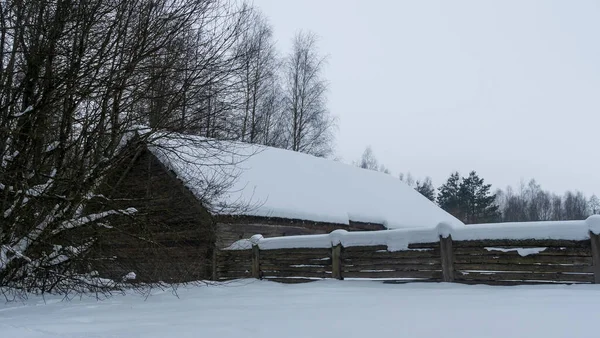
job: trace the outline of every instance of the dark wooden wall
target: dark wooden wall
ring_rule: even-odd
[[[125,163],[108,178],[100,190],[111,200],[110,205],[104,205],[101,200],[99,210],[133,208],[138,210],[134,217],[120,216],[112,217],[109,224],[113,229],[98,227],[99,240],[94,244],[93,253],[96,257],[96,268],[105,276],[118,279],[130,272],[135,272],[137,276],[136,282],[184,282],[210,278],[212,271],[212,256],[215,240],[215,230],[212,218],[191,193],[170,171],[147,150],[143,150],[138,156]]]

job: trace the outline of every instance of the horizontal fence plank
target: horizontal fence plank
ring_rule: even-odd
[[[330,270],[329,272],[300,272],[300,273],[296,271],[283,271],[279,270],[277,271],[263,271],[263,278],[267,276],[276,277],[311,277],[326,278],[330,278],[331,276]]]
[[[386,250],[386,252],[388,248],[387,245],[378,245],[374,246],[355,246],[343,247],[343,251],[349,253],[354,252],[375,251],[382,250]]]
[[[455,264],[489,263],[516,264],[560,264],[583,265],[592,265],[592,257],[568,256],[527,256],[523,257],[519,256],[495,255],[478,256],[466,255],[455,255],[454,260]]]
[[[494,247],[488,246],[487,248],[494,248],[492,249],[487,249],[484,247],[460,247],[454,249],[454,255],[493,255],[520,256],[520,255],[516,247]],[[539,247],[540,251],[541,252],[528,254],[527,256],[532,256],[536,255],[543,256],[591,256],[591,248],[577,247]],[[503,250],[512,250],[504,252]],[[495,249],[502,249],[502,250],[493,250]]]
[[[305,272],[331,272],[331,266],[306,267],[306,266],[299,267],[285,266],[261,266],[261,271],[265,272],[268,271],[280,271],[295,272],[299,274],[301,274]]]
[[[217,272],[221,273],[234,272],[240,272],[251,271],[251,267],[249,266],[245,267],[217,267]]]
[[[383,259],[372,259],[352,258],[348,258],[342,257],[342,264],[361,265],[369,265],[392,264],[441,264],[441,259],[437,257],[423,257],[405,258]]]
[[[297,261],[320,260],[326,260],[331,259],[331,257],[326,255],[287,255],[277,256],[267,255],[263,255],[263,253],[261,250],[260,254],[260,258],[261,260],[286,261]]]
[[[593,267],[586,265],[565,265],[533,264],[492,264],[488,263],[486,264],[454,264],[456,271],[472,270],[483,271],[520,271],[543,272],[570,272],[593,273]]]
[[[531,247],[574,247],[585,248],[592,247],[589,240],[578,241],[566,240],[540,240],[536,239],[520,240],[509,240],[501,239],[499,240],[483,240],[461,241],[453,241],[453,248],[468,247],[520,247],[524,248]]]
[[[399,251],[389,252],[389,251],[351,252],[350,253],[345,251],[342,252],[342,257],[348,259],[356,258],[359,259],[383,259],[390,258],[388,259],[399,258],[424,257],[440,257],[440,253],[439,249],[432,249],[434,250],[422,251]]]
[[[493,280],[455,280],[454,283],[464,284],[469,285],[479,285],[502,286],[508,286],[531,285],[546,285],[569,284],[584,284],[588,282],[550,281],[532,281],[524,280],[520,281],[500,280],[497,281]]]
[[[440,243],[438,242],[431,242],[427,243],[412,243],[408,245],[408,248],[411,249],[417,249],[436,248],[440,248]]]
[[[407,271],[441,271],[441,264],[429,265],[423,265],[415,264],[417,265],[403,264],[383,264],[381,265],[343,265],[342,268],[343,271],[353,271],[376,270],[384,270]]]
[[[331,265],[331,259],[324,260],[320,259],[314,259],[292,260],[286,260],[268,259],[264,259],[263,260],[261,256],[260,263],[262,265],[317,265]]]
[[[263,279],[265,280],[282,283],[288,284],[307,283],[317,281],[322,279],[319,278],[315,279],[305,278],[292,278],[272,277],[264,277]]]
[[[235,273],[231,272],[233,273],[222,274],[218,274],[218,278],[221,279],[230,279],[247,278],[251,278],[251,274],[250,272],[246,273]]]
[[[290,249],[260,249],[261,254],[270,255],[291,255],[289,254],[298,255],[304,255],[302,254],[311,255],[331,254],[331,248],[292,248]]]
[[[483,272],[470,272],[467,274],[458,272],[456,275],[456,280],[467,280],[490,281],[500,281],[504,280],[519,281],[545,281],[568,282],[584,282],[589,283],[593,282],[594,277],[593,274],[578,274],[548,273],[526,273],[510,272],[506,273],[502,272],[491,273]]]
[[[342,276],[345,278],[412,278],[441,279],[442,275],[441,271],[370,271],[361,271],[359,272],[342,272]]]

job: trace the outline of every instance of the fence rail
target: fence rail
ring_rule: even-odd
[[[414,281],[498,284],[565,283],[600,283],[600,216],[594,216],[585,221],[573,222],[549,222],[500,225],[483,225],[460,228],[453,228],[444,224],[429,230],[391,230],[376,232],[346,232],[337,230],[328,235],[293,236],[278,238],[263,238],[258,235],[225,250],[217,251],[214,258],[213,279],[222,280],[250,277],[285,282],[305,282],[324,278],[345,279],[384,279],[400,281]]]

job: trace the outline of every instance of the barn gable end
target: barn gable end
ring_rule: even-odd
[[[94,244],[92,253],[98,256],[98,270],[104,275],[117,280],[130,272],[136,273],[136,282],[184,282],[205,279],[210,277],[212,257],[215,241],[215,228],[213,220],[209,213],[186,187],[147,149],[142,149],[137,155],[118,168],[109,176],[100,189],[101,193],[110,198],[111,204],[101,208],[120,209],[133,207],[137,210],[135,217],[119,216],[113,217],[110,221],[111,228],[100,228],[99,240]]]

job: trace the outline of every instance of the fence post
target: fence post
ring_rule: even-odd
[[[600,235],[595,234],[591,231],[589,232],[590,236],[591,246],[593,262],[594,280],[594,284],[600,284]]]
[[[342,247],[341,243],[334,246],[332,246],[332,278],[342,280],[343,278],[342,274],[342,270],[341,253]]]
[[[217,281],[218,280],[217,267],[218,260],[217,259],[217,248],[215,248],[213,249],[212,266],[212,279],[213,281]]]
[[[454,269],[453,265],[454,261],[452,236],[445,237],[440,236],[440,248],[443,279],[444,282],[453,282],[455,278],[454,273]]]
[[[258,244],[253,244],[252,247],[252,277],[257,279],[261,279],[260,266],[260,252]]]

